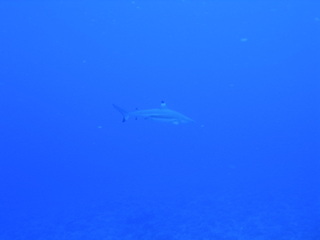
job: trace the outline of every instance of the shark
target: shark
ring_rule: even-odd
[[[163,101],[162,100],[160,107],[160,108],[147,109],[141,110],[129,111],[129,112],[114,104],[113,105],[114,108],[122,114],[123,118],[122,122],[126,122],[129,118],[139,119],[137,118],[150,119],[156,121],[174,124],[176,125],[184,123],[194,122],[194,120],[188,117],[183,114],[168,108],[165,102]]]

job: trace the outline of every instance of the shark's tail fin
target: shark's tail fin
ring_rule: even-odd
[[[123,118],[122,122],[125,122],[129,117],[129,113],[125,110],[114,104],[113,103],[113,107],[117,110],[122,114]]]

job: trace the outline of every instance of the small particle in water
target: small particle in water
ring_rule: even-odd
[[[99,126],[96,127],[99,129],[101,129],[103,127],[99,125]]]
[[[248,40],[248,38],[241,38],[240,41],[243,42],[247,42]]]

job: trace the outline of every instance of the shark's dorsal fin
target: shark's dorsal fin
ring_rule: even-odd
[[[163,101],[161,101],[161,108],[167,108],[166,103]]]

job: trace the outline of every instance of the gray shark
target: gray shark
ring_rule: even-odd
[[[169,109],[164,101],[162,101],[161,104],[160,108],[149,109],[141,110],[137,110],[129,112],[125,110],[114,104],[113,103],[113,107],[121,113],[123,117],[123,123],[127,120],[132,117],[132,118],[139,119],[137,118],[149,119],[157,121],[175,124],[179,124],[183,123],[194,122],[192,119],[176,111]]]

